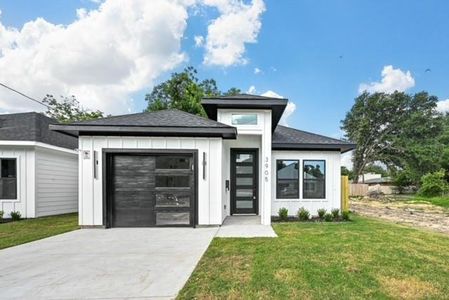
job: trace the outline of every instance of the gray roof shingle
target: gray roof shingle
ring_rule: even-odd
[[[278,124],[273,134],[272,141],[272,145],[273,149],[277,150],[288,149],[330,149],[339,150],[342,152],[346,152],[355,148],[355,144],[349,142],[320,135],[287,127]]]
[[[32,141],[39,142],[70,149],[74,149],[78,147],[78,138],[73,137],[49,130],[49,124],[59,124],[56,120],[50,118],[42,114],[34,112],[28,112],[26,113],[21,113],[0,115],[0,140],[17,141]]]
[[[196,115],[175,109],[164,110],[151,112],[143,112],[139,113],[108,117],[99,119],[72,123],[68,125],[89,125],[94,126],[98,125],[103,126],[134,126],[157,127],[203,127],[208,128],[212,127],[217,128],[230,128],[230,126]]]

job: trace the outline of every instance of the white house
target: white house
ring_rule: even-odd
[[[220,225],[228,215],[245,214],[260,215],[261,224],[270,224],[271,218],[282,207],[288,207],[290,214],[295,214],[300,207],[306,207],[314,215],[319,208],[340,208],[340,154],[353,149],[354,145],[347,142],[277,125],[289,100],[250,95],[234,96],[203,99],[202,104],[208,116],[204,118],[177,110],[169,110],[126,115],[64,125],[50,125],[51,129],[79,137],[80,156],[79,161],[79,225],[112,227]]]
[[[78,208],[78,154],[74,149],[78,147],[77,138],[49,130],[49,125],[57,122],[37,112],[0,115],[0,210],[5,212],[4,218],[9,217],[12,211],[18,211],[23,218],[30,218],[67,213],[76,212]]]

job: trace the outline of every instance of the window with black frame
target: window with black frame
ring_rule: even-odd
[[[17,167],[15,158],[0,158],[0,199],[17,199]]]
[[[303,199],[321,199],[325,198],[325,160],[303,160]]]
[[[277,184],[276,193],[278,199],[299,199],[299,160],[276,160],[277,170]]]

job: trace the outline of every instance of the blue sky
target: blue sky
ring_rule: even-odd
[[[184,60],[165,71],[159,73],[144,87],[127,95],[134,99],[132,110],[139,111],[145,107],[144,96],[151,86],[168,78],[171,72],[178,71],[190,64],[198,69],[200,78],[215,78],[223,91],[235,86],[246,92],[253,85],[257,94],[271,90],[295,103],[296,108],[288,120],[289,126],[341,138],[340,121],[350,108],[362,83],[381,82],[383,68],[390,65],[403,80],[398,80],[399,88],[411,93],[425,90],[443,100],[449,99],[449,2],[441,0],[375,1],[349,0],[321,1],[265,0],[265,10],[260,16],[261,28],[257,31],[255,43],[245,43],[243,57],[248,62],[232,64],[228,66],[203,64],[206,48],[195,46],[194,36],[207,36],[209,24],[221,14],[215,7],[188,8],[187,28],[183,31],[180,51],[185,54]],[[0,22],[6,27],[22,28],[23,24],[40,17],[53,24],[69,25],[77,19],[76,9],[96,10],[99,4],[85,0],[46,1],[0,0]],[[255,68],[261,69],[256,75]]]

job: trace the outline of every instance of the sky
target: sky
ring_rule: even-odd
[[[235,86],[247,93],[280,96],[290,99],[290,103],[282,122],[291,127],[339,138],[345,136],[340,127],[340,123],[358,95],[364,90],[390,92],[397,90],[412,93],[425,90],[439,98],[438,110],[449,112],[449,1],[443,0],[247,0],[107,0],[103,1],[79,0],[14,0],[0,0],[0,83],[6,84],[36,99],[42,99],[47,94],[58,96],[75,95],[84,107],[116,114],[142,111],[146,107],[145,96],[155,85],[169,78],[171,73],[180,71],[190,64],[196,68],[200,79],[214,78],[222,91]],[[41,111],[45,108],[0,87],[0,112],[5,113],[34,110]]]

